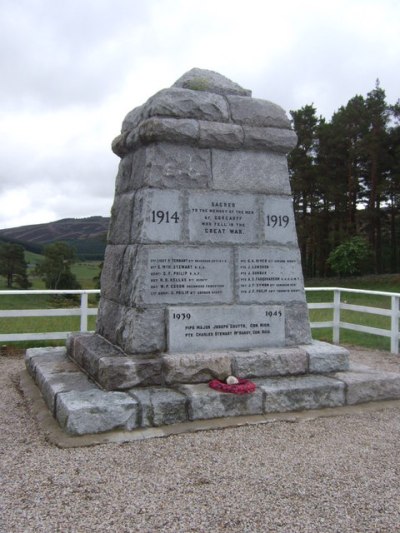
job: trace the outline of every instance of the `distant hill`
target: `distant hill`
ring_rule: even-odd
[[[41,253],[44,245],[58,241],[63,241],[74,246],[80,259],[85,260],[103,260],[106,241],[106,237],[110,220],[109,217],[94,216],[89,218],[75,219],[71,218],[59,220],[54,222],[9,228],[0,230],[0,240],[7,242],[11,242],[20,244],[30,251],[37,253]]]

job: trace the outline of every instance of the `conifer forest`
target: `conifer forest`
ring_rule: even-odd
[[[366,96],[356,95],[334,113],[330,121],[318,115],[314,105],[307,105],[296,111],[290,111],[294,129],[298,136],[297,146],[289,156],[289,166],[299,242],[305,277],[323,277],[339,274],[376,274],[395,273],[400,271],[400,100],[393,104],[387,102],[385,92],[377,80],[375,87]]]

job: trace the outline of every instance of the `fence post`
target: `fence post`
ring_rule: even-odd
[[[87,332],[88,330],[88,294],[86,293],[82,293],[81,296],[81,304],[80,325],[80,331],[83,332]]]
[[[340,340],[340,312],[341,294],[339,289],[335,289],[334,292],[333,305],[334,303],[333,314],[333,344],[339,344]]]
[[[399,320],[400,316],[399,307],[399,300],[400,300],[398,296],[392,296],[391,299],[391,352],[395,354],[399,354]]]

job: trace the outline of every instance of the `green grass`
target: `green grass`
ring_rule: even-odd
[[[393,275],[371,276],[348,278],[338,278],[311,280],[306,280],[305,287],[337,287],[400,293],[400,274]],[[385,350],[390,350],[390,339],[385,337],[343,329],[340,329],[340,343],[361,346],[374,349]],[[345,310],[341,310],[340,317],[341,322],[346,322],[384,329],[390,329],[390,317]],[[391,309],[391,298],[386,296],[346,293],[341,294],[341,302],[350,304]],[[306,293],[308,303],[333,301],[333,291],[315,291]],[[310,322],[316,322],[329,321],[333,319],[333,310],[310,310]],[[312,333],[314,339],[332,341],[332,329],[313,328]]]

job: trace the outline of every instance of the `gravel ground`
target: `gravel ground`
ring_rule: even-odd
[[[276,422],[261,425],[179,435],[161,439],[80,448],[60,449],[47,443],[38,429],[27,405],[18,390],[18,376],[23,367],[22,355],[1,355],[0,360],[0,454],[1,458],[0,531],[5,533],[38,532],[207,532],[224,531],[290,533],[400,532],[399,454],[400,450],[400,408],[394,407],[337,416],[295,422]],[[369,351],[352,350],[352,359],[392,371],[400,371],[400,362],[395,356]]]

